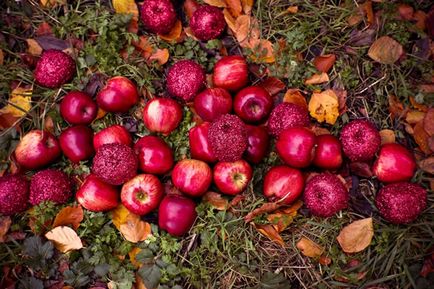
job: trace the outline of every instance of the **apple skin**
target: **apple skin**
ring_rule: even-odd
[[[318,167],[324,169],[335,170],[341,167],[343,161],[342,150],[342,146],[338,138],[332,135],[326,134],[317,136],[317,146],[315,150],[315,156],[314,154],[313,164]]]
[[[217,158],[212,151],[208,139],[208,131],[210,126],[210,122],[206,122],[197,125],[189,130],[189,140],[191,156],[193,159],[197,159],[209,163],[213,163],[217,162]]]
[[[154,98],[148,102],[144,108],[143,113],[143,120],[145,125],[149,131],[161,133],[167,135],[177,128],[182,119],[183,115],[182,109],[179,103],[172,99],[166,98]]]
[[[164,188],[160,181],[156,176],[149,174],[141,174],[136,176],[132,179],[125,183],[122,188],[121,195],[121,201],[124,206],[130,211],[138,215],[145,215],[149,213],[158,207],[163,197],[164,192]]]
[[[56,137],[49,132],[40,130],[32,130],[25,135],[18,144],[15,150],[15,155],[17,163],[24,168],[31,170],[38,169],[48,165],[54,162],[61,154],[61,149],[58,141]]]
[[[263,192],[264,196],[269,200],[273,202],[281,202],[285,204],[291,204],[302,194],[305,182],[304,178],[302,174],[299,170],[283,165],[272,167],[264,177]]]
[[[416,163],[414,158],[410,151],[403,146],[399,144],[395,143],[389,143],[381,146],[378,156],[372,168],[373,172],[377,177],[379,181],[387,183],[407,181],[411,180],[413,176],[416,169]]]
[[[196,205],[194,201],[183,196],[177,195],[166,195],[160,204],[158,211],[158,224],[160,228],[166,231],[170,234],[174,236],[180,237],[189,231],[194,223],[197,216],[196,209]]]
[[[247,161],[243,160],[239,160],[234,162],[218,162],[214,167],[213,172],[213,176],[214,182],[217,187],[222,193],[230,195],[236,195],[244,191],[251,180],[253,172],[251,167]]]
[[[196,96],[194,100],[194,108],[197,114],[205,121],[210,122],[225,114],[230,113],[232,109],[232,98],[230,94],[226,90],[222,88],[207,88]]]
[[[122,113],[126,112],[139,101],[139,97],[136,85],[132,81],[125,77],[121,76],[116,76],[109,79],[106,84],[98,93],[96,99],[99,107],[105,111],[109,112],[118,113]]]
[[[83,92],[77,91],[72,91],[65,95],[60,104],[60,113],[64,120],[71,124],[76,125],[87,125],[91,123],[96,118],[98,109],[97,105],[89,95]]]
[[[172,150],[166,142],[160,138],[156,136],[144,136],[135,143],[134,149],[138,156],[139,162],[139,167],[144,173],[155,174],[159,175],[164,174],[170,171],[173,166],[174,162],[174,158]]]
[[[244,88],[237,93],[234,99],[234,111],[240,118],[246,122],[251,123],[258,123],[263,121],[267,118],[270,113],[273,106],[273,100],[271,96],[264,88],[257,86],[250,86],[245,88]]]
[[[113,209],[118,206],[119,202],[119,192],[117,187],[106,183],[97,177],[96,175],[91,174],[87,176],[83,183],[78,190],[76,194],[76,199],[82,206],[88,210],[98,212],[107,211]]]
[[[95,152],[93,145],[93,130],[87,126],[81,125],[70,127],[63,131],[59,137],[60,146],[64,155],[74,163],[78,163],[91,157]]]
[[[302,127],[293,127],[284,130],[279,136],[276,144],[276,148],[277,152],[284,162],[291,167],[300,168],[308,167],[311,163],[314,157],[314,151],[316,143],[316,138],[314,133],[310,130],[306,128]]]
[[[235,55],[233,56],[226,56],[220,59],[216,64],[213,71],[213,82],[216,87],[223,88],[230,91],[236,91],[247,85],[248,81],[248,66],[246,61],[244,57]]]
[[[248,146],[244,154],[244,158],[248,161],[254,164],[258,164],[263,160],[267,153],[269,149],[270,142],[268,133],[266,127],[258,126],[246,125],[247,130]]]
[[[97,151],[102,145],[107,144],[115,143],[124,144],[130,147],[133,143],[131,135],[125,127],[121,125],[113,125],[103,129],[95,134],[93,140],[93,146]]]
[[[185,194],[192,197],[199,197],[205,194],[211,183],[212,179],[212,172],[210,167],[204,162],[200,160],[190,159],[185,159],[178,162],[175,166],[172,172],[172,181],[175,187]]]

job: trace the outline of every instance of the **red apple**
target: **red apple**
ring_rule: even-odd
[[[139,167],[143,172],[151,174],[164,174],[168,172],[172,167],[174,163],[174,159],[172,150],[166,142],[160,138],[156,136],[144,136],[136,142],[134,146],[134,150],[138,155],[139,163]]]
[[[408,181],[412,178],[416,169],[416,164],[415,160],[410,151],[403,146],[399,144],[395,143],[389,143],[381,146],[378,157],[373,166],[373,171],[379,180],[386,183]]]
[[[212,121],[223,115],[231,112],[232,108],[232,98],[230,94],[224,89],[220,88],[207,88],[196,96],[194,100],[194,108],[197,114],[205,121]]]
[[[113,125],[103,129],[95,134],[93,139],[93,143],[95,150],[98,150],[102,145],[106,144],[117,143],[126,145],[131,146],[133,141],[130,133],[124,126],[120,125]]]
[[[95,151],[93,145],[93,130],[87,126],[80,125],[76,126],[70,127],[63,131],[59,137],[60,146],[65,156],[73,162],[78,163],[89,158],[93,155]]]
[[[123,185],[121,193],[121,200],[123,205],[130,211],[136,214],[140,215],[144,215],[149,213],[157,208],[163,196],[164,190],[163,186],[160,181],[156,176],[149,174],[141,174],[136,176]]]
[[[196,209],[196,205],[194,201],[185,197],[178,195],[166,195],[160,204],[158,211],[158,224],[161,229],[166,230],[170,234],[174,236],[181,236],[188,232],[194,223],[197,216]]]
[[[204,162],[199,160],[189,159],[185,159],[178,162],[175,166],[172,172],[172,181],[175,187],[176,187],[182,192],[192,197],[198,197],[202,196],[206,192],[210,185],[212,180],[212,172],[209,166]]]
[[[244,154],[245,159],[253,164],[257,164],[261,162],[266,155],[268,151],[269,147],[269,136],[266,128],[262,126],[258,126],[246,125],[247,130],[248,146]]]
[[[317,145],[313,161],[314,165],[320,168],[326,169],[333,170],[337,169],[341,167],[343,161],[341,144],[338,138],[332,135],[326,134],[317,136]]]
[[[121,113],[126,112],[139,101],[139,97],[136,85],[132,81],[125,77],[121,76],[117,76],[109,79],[104,87],[98,92],[97,97],[97,102],[100,108],[108,112]]]
[[[210,126],[210,122],[206,122],[197,125],[189,130],[189,140],[191,156],[192,158],[204,161],[208,163],[213,163],[217,161],[216,157],[213,153],[210,146],[208,139],[208,131]]]
[[[270,113],[273,106],[273,100],[271,96],[264,88],[257,86],[251,86],[244,88],[237,93],[234,100],[234,111],[240,118],[246,122],[251,123],[256,123],[264,121]]]
[[[79,125],[77,124],[88,125],[93,121],[97,115],[97,105],[89,95],[83,92],[77,91],[72,91],[65,95],[60,104],[60,113],[63,118],[69,123]]]
[[[303,168],[309,166],[312,161],[314,157],[314,151],[316,143],[316,138],[313,132],[307,128],[301,127],[294,127],[285,129],[280,135],[276,143],[276,149],[278,154],[282,159],[285,163],[292,167],[299,168]]]
[[[214,182],[219,190],[224,194],[233,195],[239,194],[245,190],[252,177],[253,172],[251,167],[247,161],[243,160],[232,162],[219,162],[214,166],[213,175]]]
[[[302,174],[299,170],[283,165],[279,165],[281,166],[276,166],[270,169],[265,176],[263,188],[263,193],[265,197],[269,200],[273,202],[281,202],[285,204],[290,204],[296,200],[302,193],[304,186],[304,179]]]
[[[143,120],[146,127],[149,131],[154,132],[158,132],[167,135],[177,128],[182,119],[183,115],[182,109],[180,105],[175,100],[167,98],[155,98],[147,103],[143,111]]]
[[[248,66],[244,57],[235,55],[231,56],[226,56],[220,59],[216,64],[214,68],[213,75],[213,82],[216,87],[220,87],[226,89],[230,91],[236,91],[247,85],[248,79]]]
[[[103,211],[107,211],[117,207],[119,198],[119,192],[117,187],[104,182],[96,176],[92,174],[88,175],[83,183],[76,193],[76,199],[82,206],[88,210],[98,212]]]
[[[15,150],[15,155],[17,163],[24,168],[32,170],[40,168],[50,164],[54,162],[61,154],[61,149],[58,141],[54,135],[49,132],[40,130],[32,130],[25,135],[18,144]]]

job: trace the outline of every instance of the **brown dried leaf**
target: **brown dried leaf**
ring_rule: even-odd
[[[285,84],[279,79],[275,77],[269,77],[259,84],[259,86],[260,86],[266,90],[267,90],[270,95],[275,95],[282,91],[285,87]]]
[[[226,23],[231,30],[235,33],[236,29],[236,20],[231,14],[228,9],[225,8],[223,11],[224,16]]]
[[[283,204],[281,203],[264,203],[262,206],[254,210],[246,215],[244,219],[245,219],[245,222],[249,222],[253,220],[256,216],[263,215],[261,214],[272,212],[279,208],[283,206]]]
[[[322,265],[327,266],[331,264],[332,263],[332,259],[328,257],[324,256],[321,256],[319,259],[319,263]]]
[[[282,238],[273,226],[268,224],[264,225],[258,224],[254,224],[255,227],[260,233],[268,238],[273,241],[277,243],[283,247],[285,246],[285,244]]]
[[[258,41],[260,37],[260,33],[258,21],[254,18],[247,15],[243,15],[236,18],[235,23],[235,28],[233,31],[237,40],[241,47],[246,48],[252,48],[252,43]]]
[[[379,132],[381,137],[381,145],[389,143],[395,143],[395,132],[392,130],[388,129],[384,129]]]
[[[212,191],[208,191],[202,198],[203,201],[210,204],[218,210],[226,210],[228,207],[228,200],[222,197],[222,195],[218,193]]]
[[[418,162],[419,167],[424,171],[430,174],[434,174],[434,156],[432,156]]]
[[[241,0],[225,0],[226,3],[228,8],[229,8],[233,16],[234,15],[236,17],[240,16],[242,11],[242,9]]]
[[[412,96],[410,96],[410,102],[413,107],[418,110],[422,112],[427,112],[429,108],[428,109],[427,105],[416,102],[415,98]]]
[[[414,13],[414,8],[407,4],[399,4],[398,7],[398,13],[400,14],[401,18],[408,21],[413,19]]]
[[[389,107],[389,111],[391,115],[392,119],[402,117],[404,113],[404,108],[403,104],[399,101],[397,97],[393,95],[389,95],[388,97]]]
[[[78,250],[84,247],[81,240],[73,229],[67,226],[59,226],[46,233],[45,236],[48,240],[52,241],[57,249],[63,253],[73,250]]]
[[[323,72],[320,74],[315,74],[310,77],[311,78],[306,79],[304,83],[307,85],[319,84],[324,83],[329,81],[329,77],[327,73]]]
[[[396,62],[401,56],[404,52],[402,45],[392,38],[388,36],[383,36],[376,40],[371,46],[368,52],[368,56],[374,60],[380,63],[385,64],[392,64]]]
[[[420,10],[417,10],[414,14],[412,19],[416,21],[415,25],[418,29],[423,30],[427,29],[426,28],[426,24],[427,14],[424,12]]]
[[[347,110],[347,104],[346,106],[347,96],[347,91],[344,89],[333,89],[333,90],[338,98],[339,108],[339,115],[340,115],[344,114]]]
[[[249,15],[251,14],[252,8],[254,4],[254,0],[241,0],[242,9],[244,13],[244,14]]]
[[[372,2],[369,0],[368,0],[360,6],[364,12],[367,18],[367,21],[370,25],[374,23],[375,21],[375,19],[372,6]]]
[[[57,214],[52,225],[54,229],[54,227],[70,225],[75,229],[73,230],[77,230],[84,217],[82,207],[79,205],[75,206],[69,206],[64,208]]]
[[[159,34],[159,37],[164,40],[168,42],[174,42],[178,40],[181,36],[182,32],[182,24],[180,20],[177,20],[177,21],[171,31],[167,34],[161,35],[163,34]]]
[[[4,53],[2,49],[0,49],[0,65],[3,65],[4,63]]]
[[[347,253],[354,253],[361,252],[371,244],[372,239],[374,235],[373,222],[372,218],[366,218],[359,220],[355,221],[348,225],[343,228],[337,238],[337,242],[338,241],[343,251]]]
[[[338,99],[336,95],[333,90],[329,89],[319,93],[317,92],[313,93],[309,102],[308,108],[309,108],[310,115],[314,118],[319,122],[325,122],[333,125],[336,121],[339,115],[339,106]]]
[[[434,134],[434,108],[430,108],[426,114],[423,122],[425,132],[426,131],[429,136],[433,136]]]
[[[34,56],[39,56],[41,55],[43,50],[41,46],[39,44],[35,39],[26,39],[27,44],[28,46],[27,53],[28,53]]]
[[[4,216],[0,217],[0,243],[5,242],[6,238],[6,235],[11,225],[12,221],[10,217],[8,216]]]
[[[218,7],[220,8],[224,8],[228,6],[225,1],[226,0],[204,0],[204,2],[212,6]]]
[[[305,256],[313,258],[317,258],[321,256],[324,251],[324,248],[308,238],[303,237],[297,242],[296,246],[300,251],[301,249],[301,253]]]
[[[301,106],[307,109],[308,107],[306,99],[299,89],[298,89],[290,88],[292,89],[288,89],[283,98],[283,102],[286,102],[296,104]]]
[[[427,154],[427,155],[432,153],[428,142],[429,138],[429,134],[425,131],[424,127],[424,123],[425,122],[421,121],[415,125],[413,129],[414,130],[413,135],[415,141],[419,146],[423,153]]]
[[[316,67],[318,71],[327,73],[333,66],[336,60],[336,55],[332,54],[326,54],[324,55],[320,55],[316,57],[315,58],[313,61],[314,66]]]
[[[425,116],[425,114],[426,113],[415,110],[410,110],[412,111],[407,112],[406,117],[406,122],[410,124],[415,124],[423,120]]]
[[[294,14],[298,13],[298,6],[289,6],[286,10],[286,12],[290,14]]]

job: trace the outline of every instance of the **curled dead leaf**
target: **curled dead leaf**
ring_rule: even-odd
[[[432,156],[418,162],[419,167],[424,171],[430,174],[433,174],[434,176],[434,156]]]
[[[385,64],[392,64],[396,62],[401,56],[404,52],[402,45],[398,42],[392,38],[388,36],[383,36],[376,40],[371,46],[368,52],[368,56],[372,59],[380,63]]]
[[[309,108],[310,115],[314,118],[319,122],[325,122],[333,125],[336,121],[339,115],[339,104],[338,99],[336,95],[333,90],[329,89],[319,93],[314,91],[309,102],[308,108]]]
[[[256,216],[263,215],[261,214],[272,212],[279,208],[283,206],[283,204],[281,203],[265,203],[260,207],[255,209],[251,212],[246,215],[244,219],[245,219],[245,222],[249,222],[253,220]]]
[[[307,85],[319,84],[324,83],[329,81],[329,77],[327,73],[323,72],[320,74],[314,74],[310,77],[307,79],[306,79],[304,83]]]
[[[1,109],[0,108],[0,113],[5,114],[10,114],[15,117],[21,117],[27,114],[27,113],[31,108],[31,100],[33,89],[31,88],[16,87],[11,93],[7,105]]]
[[[324,251],[324,248],[318,244],[307,238],[303,237],[297,242],[296,246],[301,252],[304,256],[305,256],[313,258],[317,258],[321,256]]]
[[[344,227],[338,235],[337,239],[343,251],[347,253],[355,253],[360,252],[367,248],[371,243],[372,239],[374,235],[373,221],[372,217],[359,220],[355,221]]]
[[[208,191],[202,198],[203,201],[210,204],[211,205],[218,210],[226,210],[228,207],[228,200],[222,197],[222,195],[218,193],[212,191]]]
[[[231,30],[232,32],[236,31],[236,20],[231,14],[228,9],[225,8],[223,11],[223,13],[226,23]]]
[[[318,71],[327,73],[333,66],[336,60],[336,55],[334,54],[326,54],[324,55],[320,55],[316,57],[315,58],[313,61],[314,66],[316,67]]]
[[[6,240],[6,235],[11,225],[12,221],[10,217],[11,216],[4,216],[0,217],[0,243],[5,242]]]
[[[381,137],[381,145],[389,143],[395,143],[395,132],[392,130],[388,129],[384,129],[379,132]]]
[[[282,238],[273,226],[271,225],[265,224],[267,225],[258,224],[254,224],[255,227],[257,231],[271,240],[277,243],[283,247],[285,246],[285,244]]]
[[[64,208],[57,214],[55,218],[52,226],[54,227],[70,225],[75,229],[73,230],[77,230],[84,216],[82,207],[79,205],[75,206],[69,206]]]
[[[303,204],[303,202],[299,200],[298,200],[290,207],[278,210],[273,213],[268,215],[267,220],[271,223],[278,233],[279,233],[285,230],[293,221],[293,219],[297,214],[298,209],[300,209]]]
[[[135,243],[146,240],[151,234],[151,228],[150,224],[141,220],[139,216],[128,211],[123,205],[120,205],[112,211],[112,219],[113,223],[125,238],[127,240],[131,242]]]
[[[59,226],[46,233],[45,236],[48,240],[53,241],[54,245],[57,249],[63,253],[73,250],[78,250],[84,247],[81,240],[75,231],[71,228],[67,226]]]
[[[296,89],[292,88],[287,90],[283,98],[283,102],[286,102],[296,104],[301,106],[307,109],[308,107],[306,99],[299,89]]]

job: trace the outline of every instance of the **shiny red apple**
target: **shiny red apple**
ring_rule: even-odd
[[[210,126],[210,122],[206,122],[197,125],[189,130],[189,136],[190,152],[192,158],[204,161],[208,163],[213,163],[217,161],[217,159],[213,153],[210,146],[208,139],[208,131]]]
[[[166,231],[170,234],[174,236],[181,236],[188,232],[194,223],[197,216],[196,209],[196,205],[194,201],[183,196],[177,195],[166,195],[160,204],[158,211],[158,224],[160,228]]]
[[[374,173],[380,181],[386,183],[408,181],[412,178],[416,169],[416,163],[414,158],[410,151],[403,146],[399,144],[395,143],[389,143],[381,146],[378,156],[372,168]]]
[[[153,174],[164,174],[168,172],[172,167],[174,163],[174,158],[172,150],[166,142],[160,138],[156,136],[144,136],[135,143],[134,149],[138,156],[139,162],[139,166],[140,170],[146,173]]]
[[[99,106],[103,110],[108,112],[121,113],[126,112],[139,101],[139,96],[136,85],[132,81],[125,77],[121,76],[116,76],[109,79],[106,84],[98,93],[96,99]]]
[[[88,175],[78,190],[76,194],[76,199],[82,206],[88,210],[97,212],[106,211],[113,209],[119,204],[119,192],[117,187],[106,183],[93,174]]]
[[[196,112],[204,121],[208,121],[210,122],[225,114],[230,113],[232,109],[232,98],[230,94],[226,90],[222,88],[207,88],[196,96],[194,100],[194,108]]]
[[[246,122],[251,123],[258,123],[263,121],[267,118],[270,113],[273,106],[273,100],[271,96],[264,88],[257,86],[250,86],[245,88],[244,88],[237,93],[234,99],[234,111],[240,118]]]
[[[147,103],[143,111],[143,120],[146,127],[149,131],[161,133],[167,135],[177,128],[182,119],[183,115],[182,109],[179,103],[172,99],[166,98],[154,98]]]
[[[15,155],[17,163],[24,168],[32,170],[36,169],[41,168],[54,162],[61,154],[61,149],[58,141],[54,135],[49,132],[40,130],[32,130],[25,135],[18,144],[15,150]]]
[[[236,91],[242,88],[247,85],[248,81],[248,66],[246,61],[244,57],[236,55],[231,56],[226,56],[220,59],[215,65],[213,73],[213,82],[216,87],[220,87],[226,89],[230,91]]]
[[[253,171],[251,167],[247,161],[243,160],[239,160],[234,162],[219,162],[214,166],[213,173],[213,179],[215,184],[220,191],[225,194],[231,195],[235,195],[240,193],[244,191],[252,178]]]
[[[314,165],[320,168],[326,169],[333,170],[340,168],[343,162],[342,149],[341,143],[338,138],[334,136],[329,134],[324,134],[326,135],[321,135],[317,136],[317,145],[315,151],[313,162]]]
[[[306,167],[310,165],[314,157],[314,151],[316,143],[316,138],[314,133],[310,130],[306,128],[302,127],[293,127],[286,129],[280,134],[276,143],[276,149],[278,154],[286,164],[292,167],[298,168],[302,168]]]
[[[198,197],[202,196],[206,192],[210,185],[212,180],[212,172],[210,167],[204,162],[199,160],[189,159],[185,159],[178,162],[175,166],[172,172],[172,181],[174,186],[187,195],[193,197]]]
[[[248,146],[244,154],[244,158],[248,161],[254,164],[260,163],[266,155],[268,151],[270,142],[268,133],[266,127],[258,126],[246,125],[247,130]]]
[[[163,198],[164,190],[163,186],[160,181],[156,176],[149,174],[141,174],[136,176],[132,179],[125,183],[122,188],[121,195],[121,200],[123,205],[130,211],[138,215],[145,215],[149,213],[158,207],[162,198]]]
[[[64,155],[74,163],[78,163],[91,157],[95,152],[93,145],[93,138],[94,134],[92,129],[86,126],[82,125],[78,125],[76,126],[70,127],[65,130],[60,134],[59,139],[60,146]]]
[[[302,174],[299,170],[283,165],[272,167],[264,177],[263,192],[264,196],[269,200],[273,202],[281,202],[285,204],[291,204],[302,194],[305,182]]]
[[[80,125],[78,124],[87,125],[89,124],[96,118],[98,109],[97,105],[89,95],[83,92],[77,91],[72,91],[65,95],[60,104],[60,113],[64,120],[71,124]]]
[[[133,141],[130,133],[124,126],[120,125],[113,125],[103,129],[95,134],[93,140],[93,144],[96,151],[98,148],[105,144],[117,143],[126,145],[131,146]]]

